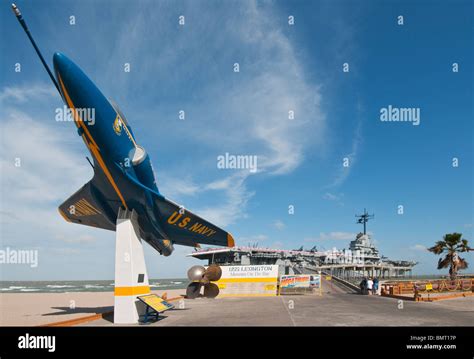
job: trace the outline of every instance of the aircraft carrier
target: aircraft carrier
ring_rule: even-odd
[[[293,250],[272,249],[255,246],[235,246],[231,248],[210,248],[200,249],[188,255],[201,260],[206,260],[208,264],[229,265],[279,265],[279,275],[288,274],[309,274],[322,272],[334,275],[341,278],[356,280],[365,276],[370,276],[382,278],[397,278],[410,277],[416,262],[405,260],[395,260],[381,255],[367,232],[367,222],[374,217],[364,210],[363,214],[357,216],[359,224],[363,224],[363,232],[358,233],[349,245],[349,249],[340,250],[336,249],[320,251],[315,246],[308,250],[301,248]]]

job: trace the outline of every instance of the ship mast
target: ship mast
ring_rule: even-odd
[[[364,213],[360,215],[356,215],[356,219],[357,217],[358,219],[356,223],[361,224],[363,224],[363,234],[366,235],[366,225],[369,220],[370,219],[374,219],[374,214],[370,215],[368,213],[364,207]]]

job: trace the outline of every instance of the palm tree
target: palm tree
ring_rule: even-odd
[[[438,262],[438,270],[449,267],[449,272],[451,280],[455,280],[459,270],[466,269],[468,265],[467,261],[460,257],[459,257],[458,253],[467,252],[474,250],[468,245],[468,240],[462,238],[462,233],[451,233],[444,236],[442,241],[437,241],[434,246],[427,249],[431,252],[437,255],[445,254],[444,258],[440,258]]]

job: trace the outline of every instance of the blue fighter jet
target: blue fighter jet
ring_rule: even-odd
[[[167,256],[173,252],[173,244],[196,247],[202,244],[234,247],[234,241],[231,234],[164,197],[158,189],[149,155],[144,148],[138,145],[131,127],[116,104],[108,100],[78,66],[63,54],[55,53],[53,57],[55,77],[51,72],[34,41],[18,8],[13,4],[13,10],[32,43],[48,73],[73,117],[77,132],[81,136],[93,159],[94,176],[90,181],[59,206],[59,211],[66,221],[79,224],[115,231],[119,209],[134,210],[138,216],[140,236],[161,254]],[[95,110],[93,121],[88,115],[91,109]]]

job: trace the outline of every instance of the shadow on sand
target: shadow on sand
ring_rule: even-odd
[[[82,313],[85,314],[98,314],[105,313],[113,311],[114,307],[112,306],[107,306],[105,307],[77,307],[73,308],[67,307],[52,307],[52,309],[56,309],[57,311],[43,314],[41,315],[46,316],[65,315]]]

